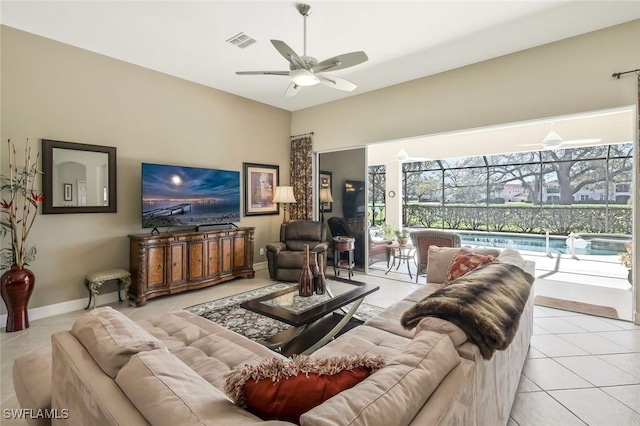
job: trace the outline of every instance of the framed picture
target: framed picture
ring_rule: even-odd
[[[320,193],[320,189],[327,186],[330,190],[331,194],[333,194],[332,183],[332,172],[326,171],[319,171],[319,186],[318,193]],[[324,212],[332,212],[332,202],[325,202],[320,204]]]
[[[64,201],[72,201],[72,184],[68,183],[64,183],[66,184],[63,184],[64,191],[63,198]]]
[[[276,186],[279,186],[279,166],[275,165],[258,164],[250,163],[243,163],[244,191],[244,216],[265,215],[279,215],[279,204],[273,202],[273,198]]]

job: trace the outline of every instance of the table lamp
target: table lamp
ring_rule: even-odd
[[[321,222],[324,222],[324,203],[330,202],[334,202],[333,198],[332,197],[331,192],[329,187],[321,187],[320,190],[319,197],[321,213]]]
[[[276,186],[273,202],[275,202],[283,204],[284,214],[283,224],[289,221],[288,214],[288,204],[292,203],[296,203],[296,199],[295,199],[292,186]]]

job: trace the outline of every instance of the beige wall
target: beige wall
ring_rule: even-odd
[[[39,215],[29,238],[37,246],[38,254],[31,268],[36,273],[36,287],[29,306],[33,308],[88,297],[82,279],[87,272],[108,268],[129,266],[128,234],[146,232],[140,228],[140,162],[151,162],[242,171],[242,161],[280,165],[280,182],[287,183],[289,179],[289,140],[292,113],[246,99],[6,27],[1,28],[1,106],[2,172],[7,169],[6,139],[10,138],[22,148],[27,137],[39,150],[41,138],[117,147],[118,185],[118,212],[114,214]],[[257,251],[278,236],[281,218],[276,216],[243,217],[238,226],[256,226],[256,262],[266,261]],[[115,284],[105,285],[101,293],[115,290]]]
[[[636,81],[632,76],[618,80],[611,77],[612,72],[636,69],[640,66],[640,20],[505,56],[454,70],[341,100],[294,112],[292,123],[292,134],[314,131],[314,149],[321,151],[347,147],[358,147],[370,143],[400,138],[431,134],[628,105],[635,105],[637,101]]]

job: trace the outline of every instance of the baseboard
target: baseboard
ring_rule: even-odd
[[[30,322],[35,320],[71,312],[81,310],[87,306],[89,299],[88,297],[84,298],[47,305],[40,307],[28,309],[29,320]],[[118,291],[108,293],[100,294],[97,297],[96,306],[113,303],[118,301]],[[7,314],[2,314],[0,317],[0,327],[6,327]]]
[[[30,321],[67,313],[83,309],[88,305],[89,297],[83,298],[30,309],[28,310],[29,320]],[[113,303],[118,301],[118,291],[107,293],[99,294],[96,302],[96,306]],[[265,270],[268,266],[268,262],[262,262],[254,263],[254,271]],[[0,327],[6,327],[7,314],[2,314],[0,317]]]

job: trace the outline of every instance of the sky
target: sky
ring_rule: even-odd
[[[142,190],[143,200],[164,199],[191,199],[214,198],[220,201],[240,202],[240,180],[238,171],[232,171],[212,169],[165,165],[142,163]]]

